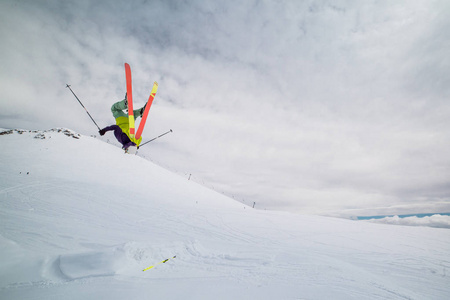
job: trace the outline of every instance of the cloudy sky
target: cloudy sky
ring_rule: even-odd
[[[450,1],[334,1],[322,0],[288,1],[83,1],[1,0],[0,5],[0,128],[44,129],[65,127],[87,135],[95,135],[98,130],[64,84],[69,83],[101,128],[114,122],[109,108],[125,94],[124,62],[128,62],[132,69],[134,106],[144,105],[154,81],[158,81],[159,89],[144,134],[144,141],[171,129],[175,132],[142,148],[140,154],[182,175],[191,174],[193,180],[262,209],[278,209],[307,213],[350,215],[433,212],[450,212]]]

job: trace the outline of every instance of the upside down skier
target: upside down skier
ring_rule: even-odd
[[[115,138],[123,145],[122,149],[127,150],[131,146],[139,146],[142,140],[142,136],[138,139],[130,137],[129,132],[129,122],[128,115],[123,111],[126,110],[128,106],[126,95],[124,99],[113,104],[111,108],[111,111],[116,121],[116,125],[111,125],[104,128],[99,131],[99,133],[102,137],[107,131],[114,131]],[[142,117],[144,111],[147,104],[145,104],[142,108],[133,110],[134,118],[137,119],[137,117]]]

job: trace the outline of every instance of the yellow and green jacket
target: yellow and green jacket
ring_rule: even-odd
[[[128,137],[128,138],[138,146],[139,146],[142,140],[142,136],[138,139],[132,138],[130,137],[129,126],[129,121],[128,117],[122,116],[120,116],[116,118],[116,125],[118,125],[121,129]]]

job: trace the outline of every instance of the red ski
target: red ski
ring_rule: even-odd
[[[132,88],[132,84],[131,71],[130,67],[128,63],[125,63],[126,82],[127,92],[128,111],[129,121],[129,130],[130,138],[134,138],[135,134],[135,122],[133,109]]]
[[[142,120],[140,122],[135,138],[138,139],[140,138],[144,128],[149,111],[153,101],[158,88],[158,83],[156,82],[155,81],[152,89],[147,103],[143,114],[142,116]]]

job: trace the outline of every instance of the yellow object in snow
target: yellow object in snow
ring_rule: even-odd
[[[146,268],[142,271],[145,271],[151,269],[160,264],[165,263],[171,259],[173,259],[177,257],[175,256],[171,257],[173,258],[169,258],[162,261],[158,263],[153,266],[151,266],[147,268]]]

